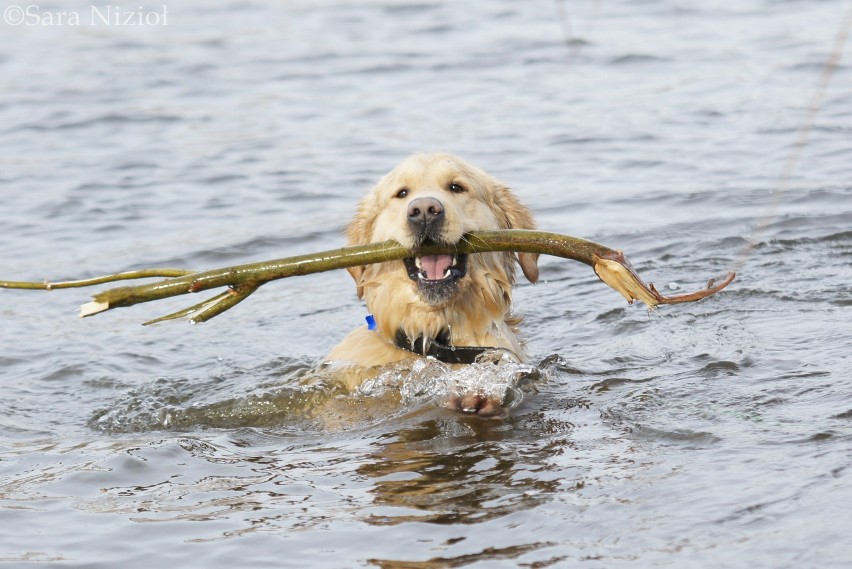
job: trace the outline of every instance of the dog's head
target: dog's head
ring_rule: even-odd
[[[505,322],[509,315],[511,293],[517,261],[529,280],[534,283],[538,277],[537,254],[486,253],[473,255],[432,255],[349,269],[358,286],[358,295],[366,299],[368,307],[376,316],[380,332],[393,335],[401,328],[412,337],[451,329],[455,341],[480,342],[481,329],[498,334],[494,322]],[[422,154],[409,157],[383,178],[360,203],[353,221],[347,229],[348,243],[352,245],[394,240],[410,250],[426,243],[458,244],[466,232],[481,230],[535,228],[532,216],[508,188],[479,169],[449,154]]]

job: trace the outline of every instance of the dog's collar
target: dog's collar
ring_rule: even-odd
[[[471,364],[476,362],[478,357],[486,352],[499,349],[492,347],[462,346],[451,346],[449,331],[443,331],[435,338],[430,339],[426,344],[426,348],[424,351],[424,337],[421,336],[413,340],[400,328],[396,334],[394,343],[399,348],[446,363],[453,364],[459,363],[464,364]]]

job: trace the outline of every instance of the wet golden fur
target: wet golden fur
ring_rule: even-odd
[[[367,309],[376,318],[377,330],[372,332],[364,326],[353,331],[328,354],[326,361],[367,368],[418,356],[394,345],[394,337],[400,328],[411,338],[422,336],[433,339],[443,330],[450,329],[453,344],[457,346],[491,346],[508,350],[518,361],[525,361],[525,352],[516,327],[521,319],[512,314],[512,289],[515,279],[515,264],[519,263],[526,277],[533,283],[538,278],[537,254],[484,253],[469,256],[466,275],[459,281],[457,293],[439,305],[425,303],[401,261],[355,267],[350,272],[356,283],[358,295],[366,301]],[[509,188],[477,168],[449,154],[419,154],[407,158],[382,179],[360,202],[353,220],[346,231],[349,246],[393,239],[409,249],[415,244],[407,222],[408,203],[417,198],[437,198],[444,205],[445,220],[440,238],[445,243],[458,243],[466,232],[478,230],[507,229],[532,229],[535,225],[531,212],[516,198]],[[449,191],[451,184],[460,184],[464,192]],[[409,190],[404,198],[397,197],[401,189]]]

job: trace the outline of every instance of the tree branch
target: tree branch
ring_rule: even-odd
[[[161,276],[174,277],[152,283],[108,289],[93,296],[93,301],[81,306],[81,316],[88,316],[112,309],[225,286],[231,287],[228,291],[191,307],[145,323],[150,324],[193,314],[191,321],[203,322],[225,311],[243,300],[267,282],[283,278],[363,265],[399,260],[416,255],[451,253],[473,254],[487,252],[521,252],[551,255],[578,261],[590,265],[601,280],[624,296],[628,303],[638,300],[651,307],[661,304],[671,304],[696,301],[722,290],[734,279],[735,273],[730,273],[718,285],[711,280],[706,288],[689,295],[662,296],[653,285],[644,283],[621,252],[587,240],[554,233],[531,230],[497,230],[468,233],[457,246],[432,244],[424,246],[413,252],[392,241],[336,249],[323,252],[200,272],[177,269],[152,269],[148,271],[134,271],[91,279],[53,283],[0,282],[2,288],[44,289],[80,287],[119,280]]]

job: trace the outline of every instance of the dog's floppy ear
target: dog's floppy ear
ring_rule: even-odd
[[[536,225],[531,211],[521,203],[508,187],[499,182],[494,181],[493,186],[493,193],[495,212],[506,229],[535,229]],[[527,279],[532,283],[536,282],[539,276],[538,261],[539,255],[530,253],[519,253],[517,257],[522,270]]]
[[[345,231],[347,238],[347,245],[352,246],[357,245],[368,244],[372,242],[373,225],[377,214],[377,207],[374,193],[372,192],[358,203],[355,216],[347,227]],[[362,266],[349,267],[347,270],[355,281],[357,288],[357,294],[359,299],[363,298],[363,287],[361,283],[361,278],[366,268],[363,264]]]

